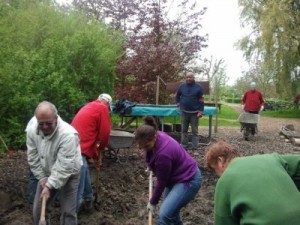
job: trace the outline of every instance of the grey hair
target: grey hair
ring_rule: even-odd
[[[58,113],[57,109],[55,105],[48,101],[43,101],[39,103],[35,110],[35,115],[36,115],[38,110],[43,107],[45,107],[45,106],[49,108],[56,117],[58,114]]]

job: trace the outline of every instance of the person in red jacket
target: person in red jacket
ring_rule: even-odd
[[[81,170],[80,178],[80,182],[78,191],[77,206],[77,210],[79,211],[80,206],[84,206],[86,210],[91,210],[93,206],[93,192],[90,175],[88,164],[88,160],[100,157],[99,156],[99,151],[103,150],[107,146],[109,142],[109,138],[111,129],[111,122],[109,112],[110,106],[112,99],[109,94],[104,93],[99,95],[98,99],[88,103],[80,109],[74,118],[71,124],[78,132],[80,137],[80,144],[83,163]]]
[[[260,113],[258,112],[264,109],[264,100],[262,95],[256,88],[256,84],[255,82],[251,82],[250,86],[251,88],[250,90],[246,91],[242,99],[242,104],[244,111],[251,113],[259,114],[257,113]]]
[[[293,102],[296,109],[300,108],[299,107],[300,95],[300,93],[299,95],[297,95],[294,97],[294,101]]]

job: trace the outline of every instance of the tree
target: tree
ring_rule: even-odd
[[[225,63],[224,59],[213,59],[212,55],[211,57],[208,61],[208,59],[204,59],[202,66],[201,65],[200,69],[203,75],[210,83],[210,90],[215,90],[217,86],[218,87],[225,86],[225,85],[228,80],[228,79],[226,75],[226,66],[223,64]],[[216,95],[212,93],[214,92],[210,92],[209,97],[209,102],[212,102],[212,97]]]
[[[250,88],[250,84],[252,81],[256,82],[257,86],[257,87],[262,93],[265,98],[269,97],[270,98],[279,98],[280,96],[276,91],[276,86],[274,83],[273,79],[264,72],[263,68],[258,67],[258,65],[257,65],[253,67],[250,67],[249,71],[245,72],[244,72],[243,76],[239,78],[234,86],[235,90],[237,90],[242,96],[244,92]]]
[[[0,130],[10,146],[17,147],[24,143],[24,130],[27,122],[33,114],[34,109],[41,100],[49,100],[57,106],[60,114],[65,120],[70,121],[79,105],[90,99],[95,99],[102,92],[107,92],[113,94],[113,86],[115,78],[115,67],[117,59],[123,54],[123,36],[96,20],[86,20],[85,16],[74,11],[62,12],[50,1],[33,1],[23,1],[0,0],[0,37],[1,41],[0,62],[0,98],[1,112]]]
[[[295,95],[299,89],[300,83],[300,75],[299,71],[300,61],[300,5],[299,1],[293,0],[284,0],[279,2],[274,0],[239,0],[239,3],[242,8],[241,18],[243,19],[243,24],[249,25],[252,29],[252,33],[239,41],[240,48],[245,52],[245,55],[250,62],[254,62],[254,66],[257,65],[256,60],[260,60],[262,64],[258,70],[263,70],[262,75],[268,76],[267,80],[270,79],[276,86],[278,94],[283,97],[290,97]]]
[[[85,10],[89,16],[93,12],[96,17],[110,22],[114,28],[118,28],[124,31],[127,37],[126,54],[119,60],[117,68],[116,95],[120,97],[126,97],[133,101],[148,103],[155,103],[155,84],[158,76],[166,82],[171,81],[178,80],[181,72],[186,69],[186,65],[194,58],[204,45],[206,38],[199,35],[200,25],[200,17],[204,14],[205,10],[195,11],[195,4],[190,6],[188,0],[180,1],[178,5],[181,10],[176,18],[171,19],[166,16],[168,8],[165,0],[148,0],[120,1],[116,0],[112,1],[91,1],[74,0],[75,6]],[[164,92],[165,88],[161,87],[161,91],[160,102],[163,103],[168,98]]]
[[[228,78],[226,74],[226,65],[224,65],[224,61],[223,59],[217,60],[213,60],[213,57],[211,57],[211,60],[205,60],[206,64],[205,62],[203,69],[202,67],[202,70],[207,77],[207,78],[210,82],[210,87],[209,102],[212,102],[212,96],[216,107],[217,109],[220,100],[220,96],[222,96],[225,91],[226,82],[228,81]],[[218,127],[218,115],[216,115],[216,118],[215,133],[217,133]]]

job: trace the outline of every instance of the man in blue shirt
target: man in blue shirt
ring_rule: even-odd
[[[198,150],[199,141],[198,128],[199,120],[202,116],[202,113],[204,109],[204,105],[203,90],[200,84],[196,83],[194,75],[192,72],[187,72],[185,75],[186,82],[180,85],[177,91],[176,96],[176,102],[177,106],[181,112],[181,143],[184,148],[188,148],[188,132],[189,124],[191,125],[192,135],[192,150]]]

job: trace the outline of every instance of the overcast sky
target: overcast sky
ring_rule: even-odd
[[[203,54],[209,59],[211,55],[215,59],[224,59],[227,66],[227,74],[229,78],[229,85],[233,85],[237,78],[240,77],[243,70],[247,69],[247,64],[243,58],[242,52],[235,49],[234,45],[247,31],[240,27],[239,16],[238,0],[198,0],[197,2],[199,7],[203,8],[205,6],[207,7],[207,11],[203,17],[202,24],[205,33],[209,35],[208,46],[209,47],[203,50]],[[57,0],[57,2],[71,2],[71,0]],[[174,2],[175,4],[176,0],[169,0]]]
[[[223,58],[227,66],[227,75],[230,77],[229,84],[233,84],[237,78],[241,76],[241,72],[247,68],[247,64],[243,58],[242,52],[235,49],[234,45],[245,33],[246,35],[247,30],[240,27],[239,16],[238,0],[198,0],[198,4],[202,7],[203,6],[207,6],[207,10],[203,18],[202,24],[204,30],[209,36],[208,44],[208,48],[204,49],[204,53],[208,58],[212,55],[214,59],[219,59]]]

